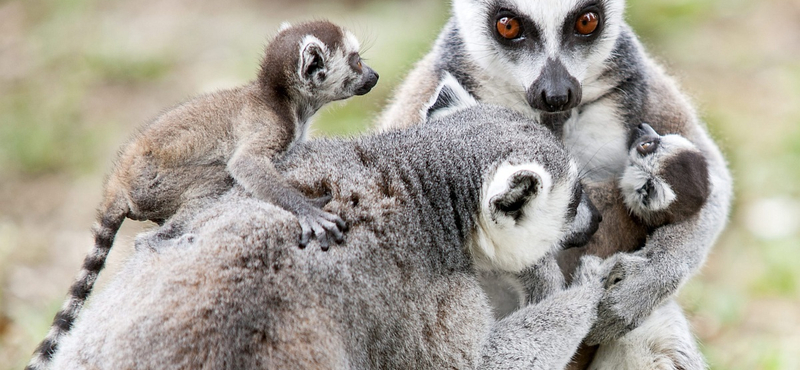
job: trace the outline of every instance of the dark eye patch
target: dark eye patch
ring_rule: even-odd
[[[605,20],[605,6],[604,1],[591,0],[575,7],[565,18],[562,27],[562,42],[565,46],[572,47],[584,44],[589,44],[600,36],[604,28]],[[591,12],[596,19],[597,24],[593,27],[591,32],[587,34],[582,34],[579,30],[584,17]]]
[[[361,58],[359,54],[355,52],[354,52],[349,55],[348,60],[349,64],[355,71],[360,72],[361,72],[363,68],[362,65]]]
[[[521,13],[517,11],[510,5],[499,3],[487,13],[487,27],[494,38],[500,45],[511,48],[519,48],[521,47],[534,48],[541,44],[540,37],[540,31],[535,23]],[[499,26],[505,19],[504,25],[509,25],[513,28],[507,30]],[[507,34],[505,31],[512,32]]]

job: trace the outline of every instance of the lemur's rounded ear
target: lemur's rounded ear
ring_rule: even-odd
[[[517,222],[523,215],[523,209],[526,204],[539,193],[542,186],[542,180],[540,176],[534,172],[529,170],[519,170],[511,175],[508,179],[505,189],[493,196],[489,201],[489,205],[492,218],[496,220],[498,216],[512,217]]]
[[[435,93],[426,106],[425,118],[429,119],[438,118],[450,114],[455,111],[469,107],[477,104],[475,98],[448,72],[444,72],[441,81],[438,86]]]
[[[310,35],[305,37],[301,43],[300,50],[300,60],[299,71],[300,75],[303,79],[312,82],[317,83],[325,79],[326,63],[326,47],[322,41],[315,37]]]

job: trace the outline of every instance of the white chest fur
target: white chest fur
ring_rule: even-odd
[[[621,176],[628,153],[627,148],[627,139],[628,135],[621,117],[617,113],[616,108],[612,102],[599,101],[582,107],[579,115],[575,109],[571,118],[565,123],[563,131],[563,143],[578,164],[580,174],[589,180],[602,181]]]

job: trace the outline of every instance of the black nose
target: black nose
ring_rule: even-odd
[[[379,76],[374,70],[367,66],[363,64],[363,69],[364,73],[361,82],[361,86],[358,87],[355,92],[355,95],[363,95],[369,92],[377,83]]]
[[[548,59],[540,75],[528,90],[527,97],[529,104],[536,109],[551,113],[567,111],[575,107],[580,103],[582,92],[580,84],[577,79],[570,75],[563,64],[558,60]]]

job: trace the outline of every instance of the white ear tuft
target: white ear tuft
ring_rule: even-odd
[[[318,83],[325,78],[327,47],[321,40],[311,35],[307,35],[302,40],[300,44],[300,56],[298,74],[303,80]]]
[[[451,114],[456,111],[470,107],[478,104],[474,97],[459,83],[457,79],[448,72],[444,72],[440,83],[437,88],[435,93],[431,98],[426,106],[425,116],[429,119],[439,118]]]
[[[281,32],[286,30],[292,27],[291,23],[287,21],[285,21],[281,23],[279,27],[278,32]]]
[[[514,165],[506,163],[499,166],[495,172],[486,179],[481,194],[481,206],[477,220],[476,234],[470,246],[470,250],[479,268],[486,269],[498,269],[512,272],[516,272],[536,262],[549,251],[556,247],[565,230],[565,217],[571,193],[566,186],[554,186],[552,175],[539,163],[532,162]]]

